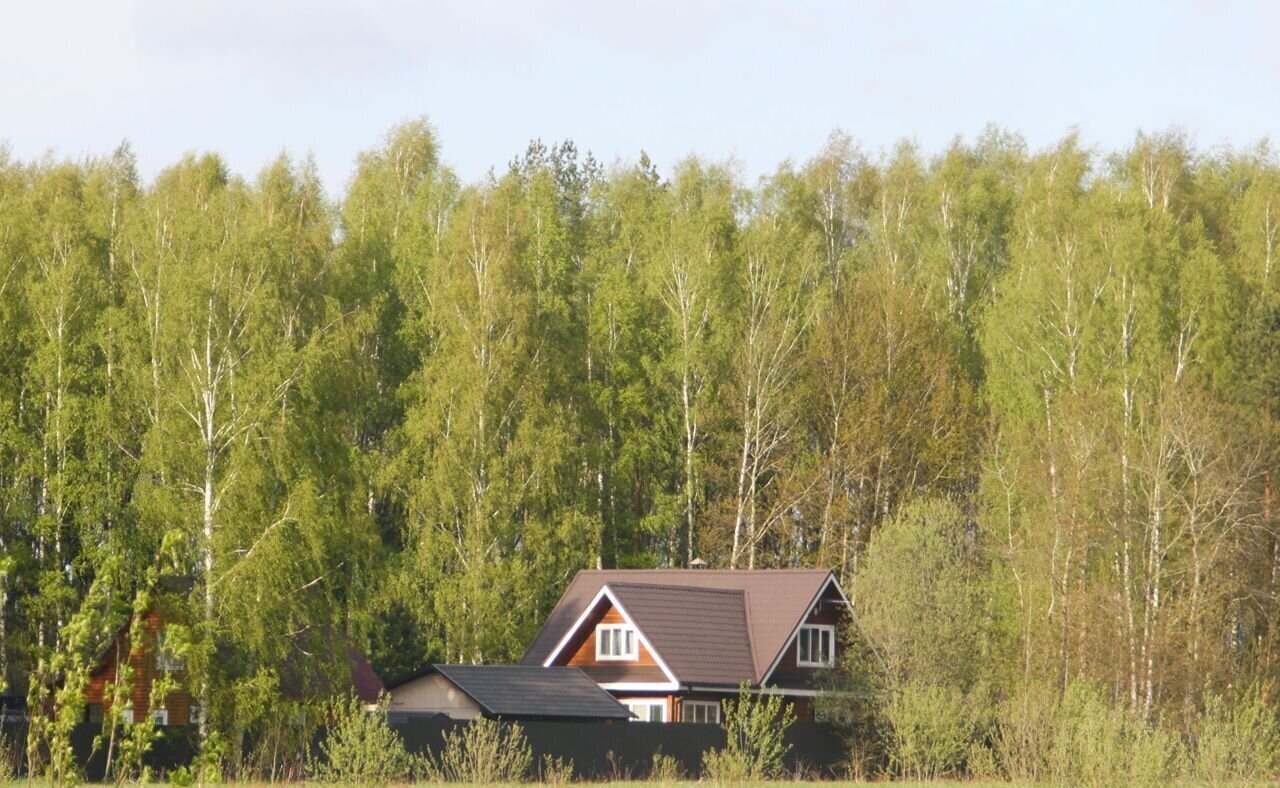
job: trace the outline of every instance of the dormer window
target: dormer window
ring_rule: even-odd
[[[635,629],[625,624],[603,624],[596,627],[596,659],[603,661],[635,661],[637,657],[637,641]]]
[[[827,625],[803,625],[797,635],[797,664],[802,667],[833,667],[835,660],[835,627]]]

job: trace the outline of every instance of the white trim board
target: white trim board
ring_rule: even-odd
[[[770,686],[761,688],[750,687],[746,689],[746,694],[757,695],[776,695],[796,697],[815,697],[822,693],[818,690],[797,688],[793,689],[774,687]],[[735,696],[740,693],[740,689],[713,686],[697,685],[690,685],[687,689],[691,692],[701,692],[722,694],[728,696]]]

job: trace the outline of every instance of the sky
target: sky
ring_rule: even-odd
[[[314,157],[330,196],[342,195],[360,151],[376,147],[396,122],[425,115],[438,132],[444,160],[467,182],[503,168],[533,140],[571,140],[607,164],[633,162],[644,149],[664,172],[688,154],[733,161],[747,180],[815,154],[831,131],[842,128],[874,155],[906,137],[935,153],[959,135],[970,139],[991,123],[1022,135],[1033,149],[1053,144],[1075,127],[1085,142],[1108,151],[1127,146],[1139,130],[1183,129],[1202,151],[1224,144],[1243,146],[1280,133],[1280,0],[1084,0],[1041,2],[866,0],[862,2],[657,0],[411,2],[407,0],[117,0],[113,2],[0,0],[0,141],[19,159],[104,155],[129,139],[147,179],[188,152],[217,151],[235,172],[250,178],[282,152]]]

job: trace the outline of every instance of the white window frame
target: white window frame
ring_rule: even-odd
[[[801,667],[813,667],[822,668],[835,666],[836,646],[835,627],[830,625],[814,624],[805,624],[800,627],[796,637],[796,657],[797,665]],[[803,659],[801,647],[804,640],[816,636],[818,642],[820,642],[824,632],[829,644],[829,650],[825,661],[812,660],[814,642],[810,639],[809,646],[810,659]]]
[[[721,724],[721,707],[719,702],[714,701],[684,700],[681,704],[681,717],[683,722],[697,722],[701,724]],[[710,712],[705,720],[694,720],[690,712],[695,709],[703,709]]]
[[[635,628],[628,624],[621,624],[603,624],[597,625],[595,633],[595,654],[597,661],[638,661],[638,633]],[[630,650],[621,652],[617,654],[609,653],[604,649],[605,640],[615,641],[625,633],[630,636],[622,638],[623,642],[630,646]],[[606,639],[606,634],[612,635]]]
[[[169,726],[169,713],[167,709],[162,708],[152,710],[151,715],[153,724],[160,726]]]
[[[668,722],[667,711],[667,702],[665,698],[633,698],[629,699],[623,698],[618,701],[637,716],[629,722],[642,722],[646,723],[659,722],[664,723]],[[647,710],[653,708],[659,708],[661,719],[656,721],[649,719],[648,714],[641,714],[641,709]]]
[[[185,660],[165,649],[166,632],[162,630],[156,633],[156,654],[155,658],[157,670],[164,673],[170,673],[182,671],[185,667]]]

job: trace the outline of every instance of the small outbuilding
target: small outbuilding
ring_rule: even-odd
[[[388,685],[390,697],[389,714],[393,720],[415,717],[443,716],[455,719],[472,719],[480,716],[508,720],[627,721],[633,714],[577,667],[431,664]]]

